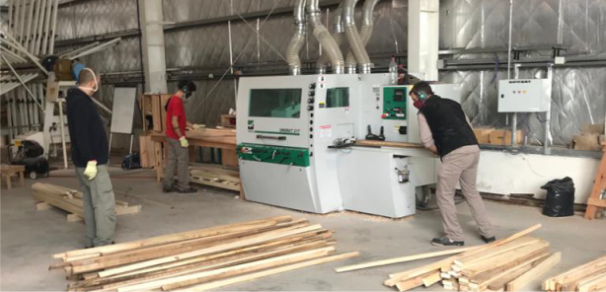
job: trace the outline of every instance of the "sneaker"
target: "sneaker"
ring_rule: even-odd
[[[170,193],[175,191],[174,187],[169,187],[163,186],[162,190],[164,194],[165,193]]]
[[[454,241],[446,237],[442,237],[440,238],[434,238],[431,242],[432,245],[437,246],[464,246],[464,241]]]
[[[176,191],[179,193],[196,193],[197,191],[198,190],[192,187],[190,187],[186,189],[176,188]]]
[[[489,238],[482,236],[481,235],[482,240],[486,243],[488,244],[493,242],[496,241],[496,237],[492,236],[494,237],[489,237]]]

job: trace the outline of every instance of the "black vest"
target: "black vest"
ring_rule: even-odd
[[[469,125],[461,105],[455,101],[448,99],[444,99],[436,95],[434,95],[427,100],[421,110],[421,113],[424,115],[431,130],[434,141],[440,155],[442,157],[459,148],[469,145],[477,145],[478,143],[473,131]]]

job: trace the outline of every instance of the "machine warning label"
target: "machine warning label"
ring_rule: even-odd
[[[248,123],[248,130],[250,131],[254,131],[254,120],[249,120]]]
[[[332,125],[324,125],[319,127],[319,132],[320,138],[331,137],[332,137]]]

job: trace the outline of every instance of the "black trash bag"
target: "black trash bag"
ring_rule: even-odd
[[[550,181],[540,188],[547,190],[547,195],[545,205],[542,213],[547,216],[554,217],[559,217],[574,216],[575,189],[573,180],[569,177],[565,177],[564,179],[558,179]]]

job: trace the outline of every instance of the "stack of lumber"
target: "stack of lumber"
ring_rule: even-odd
[[[542,288],[546,291],[578,291],[582,292],[593,291],[606,291],[606,257],[602,257],[561,274],[545,281]]]
[[[41,210],[47,209],[52,206],[68,212],[67,220],[71,222],[83,220],[84,216],[84,212],[83,208],[84,204],[83,199],[83,194],[75,190],[55,185],[42,183],[33,183],[32,188],[35,200],[39,202],[36,209]],[[116,200],[116,215],[121,215],[137,213],[141,211],[141,205],[129,206],[128,202]]]
[[[68,285],[68,291],[149,291],[154,290],[167,291],[172,290],[203,291],[251,280],[279,273],[357,256],[357,252],[337,254],[331,231],[323,229],[321,225],[310,225],[305,219],[294,220],[289,216],[277,217],[185,232],[142,240],[95,248],[71,251],[54,255],[60,262],[51,265],[50,269],[63,268],[72,282]]]
[[[400,291],[405,291],[422,286],[428,287],[441,282],[446,290],[463,291],[516,291],[522,288],[550,269],[560,261],[560,253],[550,254],[549,243],[543,240],[527,236],[531,232],[541,227],[541,225],[537,225],[506,238],[486,245],[465,249],[454,250],[453,253],[461,253],[445,259],[414,269],[389,275],[389,279],[383,283]],[[448,254],[444,252],[408,257],[412,260]],[[404,262],[401,258],[398,262]]]
[[[198,184],[211,186],[240,192],[241,186],[240,174],[238,170],[224,168],[220,166],[204,164],[195,164],[190,167],[190,175],[191,181]]]

